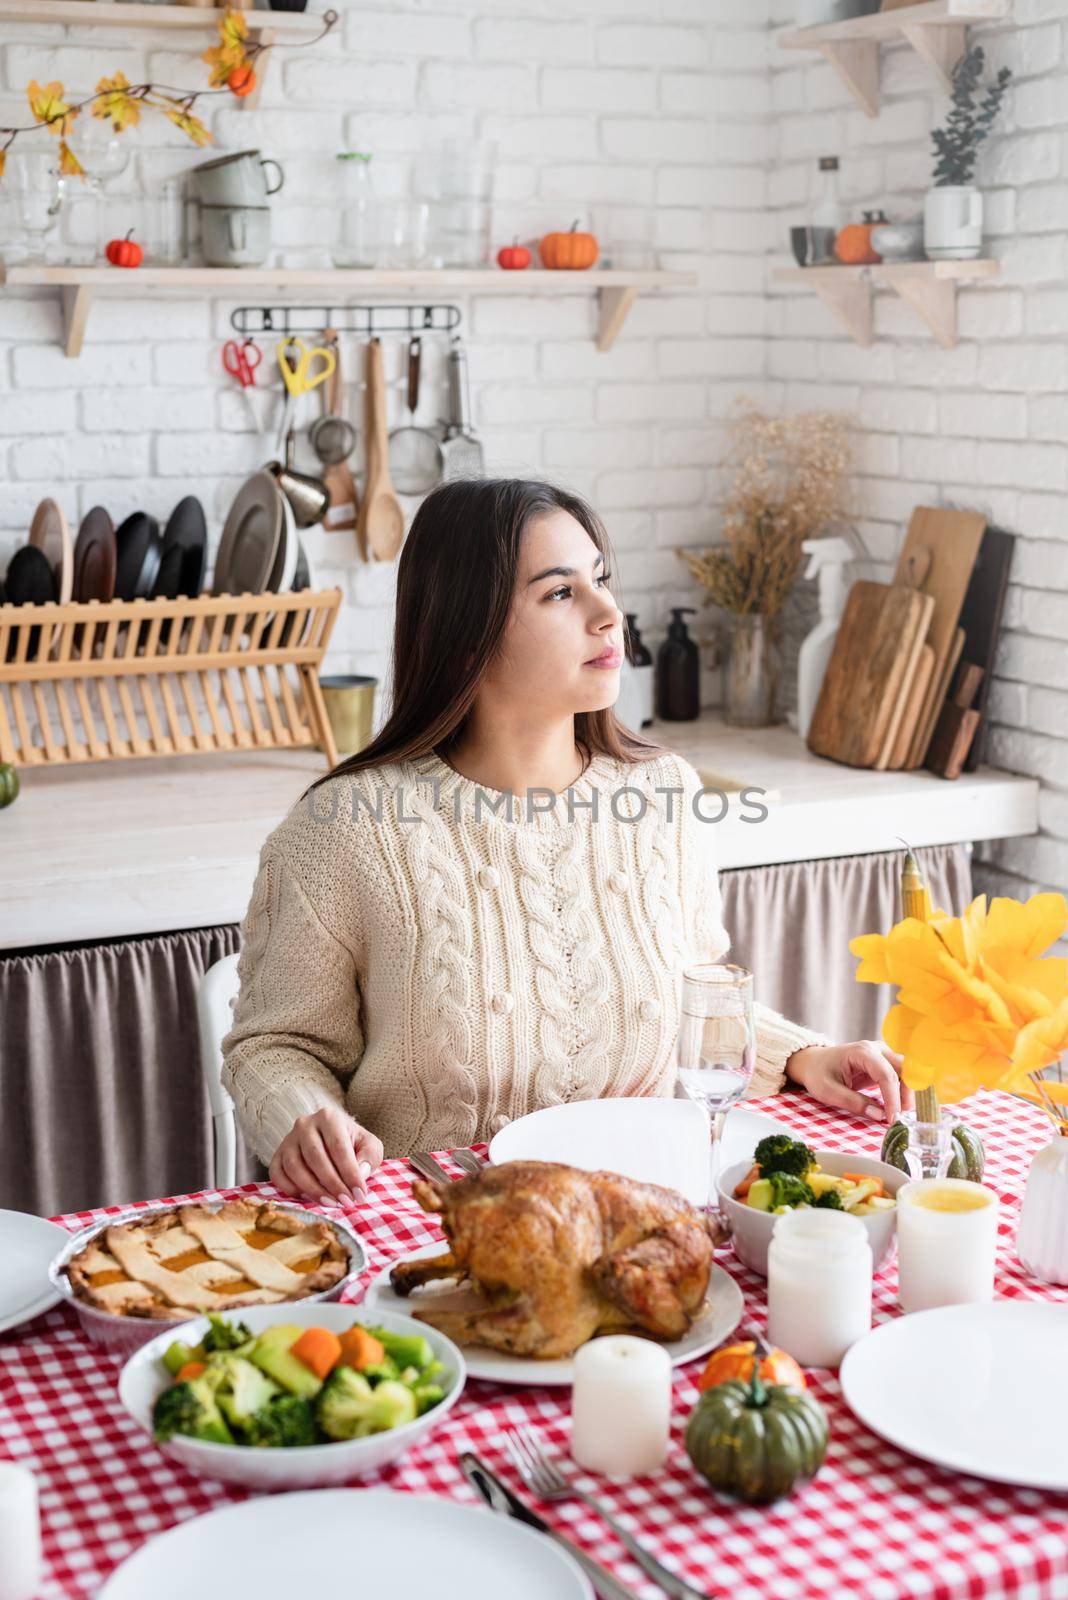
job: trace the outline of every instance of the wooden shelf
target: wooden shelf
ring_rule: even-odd
[[[930,67],[945,90],[952,88],[953,71],[965,52],[967,25],[1001,19],[1011,14],[1011,0],[926,0],[922,3],[851,19],[785,32],[778,37],[780,49],[817,52],[830,62],[868,117],[877,117],[880,109],[880,78],[879,51],[881,44],[909,44]]]
[[[529,270],[509,273],[500,269],[368,270],[269,268],[143,267],[130,271],[107,266],[52,266],[28,264],[0,269],[0,283],[16,286],[55,287],[61,291],[64,309],[64,347],[69,358],[79,356],[94,295],[98,293],[141,294],[153,292],[240,295],[251,300],[262,296],[264,290],[323,290],[325,307],[330,297],[358,302],[361,296],[403,293],[435,296],[470,292],[549,296],[596,291],[599,305],[596,347],[603,352],[612,346],[638,294],[696,285],[696,274],[682,271],[594,269],[583,271]],[[81,0],[64,0],[67,4],[85,3]]]
[[[875,286],[890,287],[915,310],[942,347],[951,347],[957,343],[956,293],[958,284],[988,281],[999,276],[1000,263],[987,259],[953,261],[924,261],[884,263],[865,266],[792,267],[775,269],[774,282],[803,285],[816,291],[835,317],[858,344],[869,347],[874,341],[872,301]]]
[[[123,3],[119,0],[0,0],[0,20],[32,24],[75,25],[212,32],[225,8],[211,6]],[[285,37],[314,35],[322,26],[319,14],[252,10],[236,4],[235,9],[244,9],[251,35],[267,33]]]

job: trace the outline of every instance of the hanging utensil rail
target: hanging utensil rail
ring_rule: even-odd
[[[402,333],[410,336],[430,332],[452,333],[460,324],[463,316],[458,306],[448,304],[386,305],[317,306],[283,305],[237,307],[231,314],[231,325],[241,336],[317,333],[328,326],[341,332],[359,334],[373,337],[388,333]]]

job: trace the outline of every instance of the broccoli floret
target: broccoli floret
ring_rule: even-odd
[[[398,1381],[401,1377],[401,1373],[395,1361],[387,1355],[382,1362],[360,1368],[360,1373],[373,1387],[383,1381]]]
[[[767,1137],[759,1142],[754,1153],[754,1162],[760,1169],[761,1175],[767,1177],[775,1173],[786,1173],[801,1178],[817,1163],[813,1151],[802,1142],[791,1139],[788,1135],[779,1134]]]
[[[163,1354],[162,1359],[163,1363],[172,1377],[177,1375],[181,1368],[189,1362],[197,1359],[197,1351],[185,1341],[176,1340],[169,1345]]]
[[[844,1210],[842,1200],[838,1191],[834,1189],[828,1189],[816,1197],[814,1203],[817,1208]]]
[[[281,1392],[279,1387],[249,1361],[237,1355],[229,1353],[211,1358],[204,1376],[215,1388],[220,1408],[232,1425],[241,1427],[250,1416],[259,1411]]]
[[[381,1343],[386,1354],[401,1369],[413,1366],[421,1372],[426,1370],[434,1361],[433,1348],[424,1336],[399,1334],[379,1326],[367,1326],[366,1331]]]
[[[209,1314],[209,1328],[201,1342],[201,1346],[205,1353],[214,1353],[234,1350],[253,1339],[252,1331],[242,1322],[230,1323],[215,1314]]]
[[[339,1366],[333,1371],[316,1400],[316,1414],[322,1431],[334,1439],[353,1439],[388,1430],[414,1420],[418,1410],[416,1398],[411,1389],[394,1380],[384,1379],[373,1389],[364,1376],[347,1367]]]
[[[153,1411],[153,1432],[158,1441],[165,1442],[177,1434],[192,1437],[206,1442],[233,1443],[233,1436],[216,1402],[214,1391],[201,1377],[172,1385],[163,1391],[156,1400]]]
[[[794,1207],[804,1205],[812,1205],[814,1201],[813,1191],[802,1179],[792,1174],[779,1171],[773,1171],[767,1176],[773,1191],[773,1209],[780,1206]]]
[[[258,1447],[298,1447],[319,1444],[322,1440],[311,1403],[305,1398],[288,1394],[280,1394],[242,1423],[248,1444]]]

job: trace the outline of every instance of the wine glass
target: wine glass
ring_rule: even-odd
[[[15,219],[20,232],[27,237],[26,259],[47,260],[47,239],[56,227],[61,207],[61,194],[56,156],[46,151],[16,152],[9,158]]]
[[[717,1182],[723,1122],[727,1112],[742,1097],[752,1077],[757,1056],[753,1010],[753,974],[746,969],[732,964],[707,962],[688,967],[683,971],[680,1026],[676,1046],[677,1075],[687,1096],[703,1106],[710,1120],[709,1210],[719,1213]]]

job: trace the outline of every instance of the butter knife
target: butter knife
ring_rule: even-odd
[[[462,1452],[458,1458],[462,1472],[491,1510],[510,1517],[546,1535],[565,1550],[581,1567],[601,1600],[637,1600],[635,1593],[611,1574],[606,1568],[550,1526],[547,1522],[531,1509],[511,1490],[472,1452]]]

